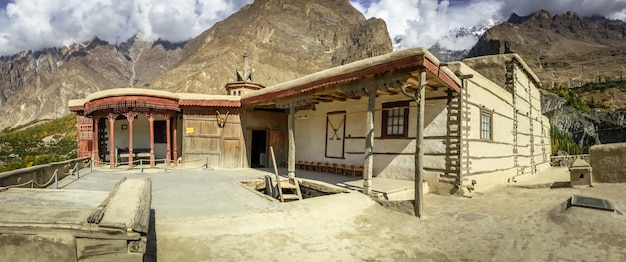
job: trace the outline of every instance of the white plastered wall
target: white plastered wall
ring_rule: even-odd
[[[521,174],[532,173],[549,167],[550,140],[549,135],[549,119],[541,114],[541,106],[539,92],[535,84],[522,69],[518,64],[515,69],[515,86],[516,96],[514,101],[513,94],[483,76],[463,63],[452,63],[451,66],[463,74],[472,74],[473,78],[466,80],[466,86],[468,94],[469,119],[465,119],[469,128],[467,137],[469,169],[463,171],[463,176],[466,181],[477,180],[476,188],[480,190],[489,188],[498,184],[504,184],[511,178]],[[492,140],[480,139],[481,125],[480,118],[483,111],[492,113]],[[514,114],[517,114],[518,127],[514,131]],[[531,131],[531,121],[533,127]]]
[[[315,110],[303,110],[296,112],[295,128],[296,150],[296,160],[301,161],[341,164],[359,166],[363,166],[365,146],[365,122],[368,99],[364,97],[359,100],[338,101],[318,104]],[[376,100],[374,123],[375,136],[374,147],[374,166],[373,175],[408,180],[414,180],[414,161],[417,111],[416,103],[404,95],[378,96]],[[425,112],[425,128],[424,151],[425,169],[445,169],[445,148],[442,137],[446,135],[446,100],[427,100]],[[382,103],[409,100],[408,133],[408,138],[381,138]],[[344,158],[325,158],[326,118],[328,112],[346,111],[345,132],[345,148]],[[438,172],[426,171],[427,175],[434,175]]]

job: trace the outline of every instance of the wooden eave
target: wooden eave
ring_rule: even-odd
[[[182,99],[178,101],[179,106],[192,106],[213,107],[238,107],[242,106],[240,101],[218,100],[200,100],[186,99]]]
[[[166,98],[135,95],[128,95],[126,96],[111,96],[87,102],[84,106],[85,114],[87,115],[97,111],[110,110],[116,111],[135,110],[139,109],[148,110],[167,110],[180,112],[178,101]]]
[[[84,111],[84,106],[72,106],[74,107],[70,107],[69,110],[72,112],[77,112]]]
[[[313,103],[322,102],[328,102],[337,100],[344,101],[347,99],[360,99],[360,96],[349,95],[344,92],[345,89],[358,83],[363,84],[380,79],[406,76],[405,80],[411,77],[419,76],[419,71],[426,69],[427,73],[427,83],[430,89],[435,89],[443,87],[451,89],[455,91],[460,91],[460,85],[446,72],[436,63],[423,54],[415,54],[375,65],[355,71],[329,76],[325,78],[296,86],[286,89],[267,93],[242,99],[242,105],[254,105],[259,106],[272,104],[278,101],[304,95],[310,95]],[[400,93],[400,85],[395,86],[388,86],[386,90],[378,91],[383,93],[394,94]]]

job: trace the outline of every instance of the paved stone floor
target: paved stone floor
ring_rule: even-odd
[[[386,209],[359,192],[330,195],[288,203],[270,201],[241,186],[238,181],[262,178],[267,172],[251,169],[208,170],[196,169],[148,170],[143,174],[134,169],[125,171],[101,169],[68,184],[65,188],[100,190],[109,191],[121,177],[151,177],[153,182],[153,227],[147,261],[295,261],[569,261],[626,261],[626,221],[623,215],[604,211],[575,208],[565,209],[563,204],[574,194],[608,198],[619,210],[626,211],[626,184],[600,184],[586,188],[514,187],[503,185],[467,198],[429,194],[424,199],[424,216],[421,220],[411,215],[412,202],[391,202]],[[519,179],[517,183],[548,183],[562,179],[563,170],[551,170],[562,175],[549,178],[540,174]],[[358,179],[350,177],[334,177],[336,183],[352,183]]]

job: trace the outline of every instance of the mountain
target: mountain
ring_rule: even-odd
[[[579,85],[596,80],[600,77],[625,75],[626,69],[622,65],[626,63],[626,22],[618,20],[612,20],[602,17],[581,17],[572,11],[559,15],[553,15],[546,11],[542,10],[528,16],[511,15],[507,22],[502,23],[487,30],[477,43],[468,53],[468,57],[515,52],[522,56],[528,65],[532,67],[535,72],[546,86],[556,83],[566,83],[572,86]]]
[[[189,41],[183,50],[182,59],[179,65],[150,84],[152,88],[181,92],[199,92],[213,94],[225,94],[224,84],[235,80],[235,68],[241,68],[243,53],[247,52],[253,71],[253,82],[268,86],[276,84],[318,71],[358,60],[391,52],[392,46],[384,20],[372,18],[368,20],[346,0],[328,0],[308,1],[286,0],[256,0],[195,38]]]
[[[474,26],[468,28],[462,27],[448,32],[448,36],[440,40],[459,44],[461,42],[472,42],[478,39],[490,28],[499,23],[497,19],[494,17],[480,25]],[[456,48],[451,49],[443,47],[438,43],[428,48],[429,51],[441,61],[445,62],[458,61],[468,56],[470,49]],[[395,44],[394,48],[397,49],[404,48],[402,45],[402,40],[399,36],[394,39]]]
[[[626,108],[624,102],[616,101],[626,97],[626,82],[622,78],[626,72],[626,23],[618,20],[610,20],[603,17],[581,17],[571,11],[557,16],[542,10],[527,16],[511,15],[507,22],[496,25],[487,30],[472,49],[468,52],[468,57],[517,52],[541,79],[544,90],[542,94],[542,111],[549,116],[553,125],[561,130],[569,132],[579,146],[584,147],[601,143],[626,142]]]
[[[348,0],[326,0],[310,1],[288,0],[256,0],[188,42],[176,44],[163,41],[143,41],[135,37],[115,46],[98,39],[66,47],[50,48],[38,51],[25,51],[10,57],[0,57],[0,113],[6,117],[0,119],[0,129],[23,126],[68,114],[67,102],[71,99],[81,98],[100,90],[122,87],[139,87],[173,91],[212,94],[225,94],[224,84],[235,79],[235,71],[242,66],[244,53],[248,54],[253,71],[253,81],[268,86],[289,80],[324,69],[392,51],[392,47],[385,23],[382,19],[365,19],[364,15],[352,7]]]
[[[0,121],[0,128],[15,127],[31,124],[44,120],[58,118],[68,114],[67,102],[71,99],[82,98],[96,91],[111,88],[129,86],[138,86],[148,82],[173,67],[178,60],[182,52],[182,44],[175,44],[164,41],[144,41],[134,37],[125,42],[118,45],[112,45],[97,38],[88,42],[75,44],[67,47],[50,48],[37,51],[24,51],[10,57],[0,57],[0,114],[4,116]]]

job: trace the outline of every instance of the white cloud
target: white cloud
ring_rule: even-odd
[[[9,55],[24,50],[36,50],[47,47],[69,45],[73,43],[91,40],[96,36],[111,43],[118,43],[136,35],[148,39],[163,39],[175,42],[187,40],[196,36],[218,22],[254,0],[0,0],[0,55]],[[377,17],[385,20],[392,38],[402,38],[402,47],[429,47],[435,44],[451,49],[462,49],[469,48],[477,41],[477,37],[472,35],[457,38],[454,34],[461,26],[467,28],[492,23],[494,16],[503,22],[514,12],[520,15],[527,15],[539,9],[545,9],[555,14],[574,11],[582,16],[601,15],[615,19],[626,20],[626,0],[428,0],[351,0],[352,5],[368,17]]]
[[[626,0],[513,0],[419,0],[351,0],[352,4],[368,18],[377,17],[385,20],[392,39],[398,38],[403,40],[397,45],[401,48],[418,47],[430,47],[436,44],[449,49],[458,50],[471,48],[479,38],[471,34],[461,37],[454,37],[460,27],[466,28],[494,24],[494,17],[498,21],[506,21],[510,15],[514,12],[521,16],[527,15],[541,9],[545,9],[554,14],[560,14],[571,10],[582,16],[600,15],[615,19],[626,20]]]
[[[73,43],[91,40],[96,36],[111,43],[118,43],[126,40],[136,34],[147,39],[155,39],[160,38],[175,42],[187,40],[194,37],[247,4],[253,0],[93,0],[16,0],[12,3],[8,3],[4,9],[0,9],[0,55],[9,55],[24,50],[36,50],[47,47],[68,45]]]

